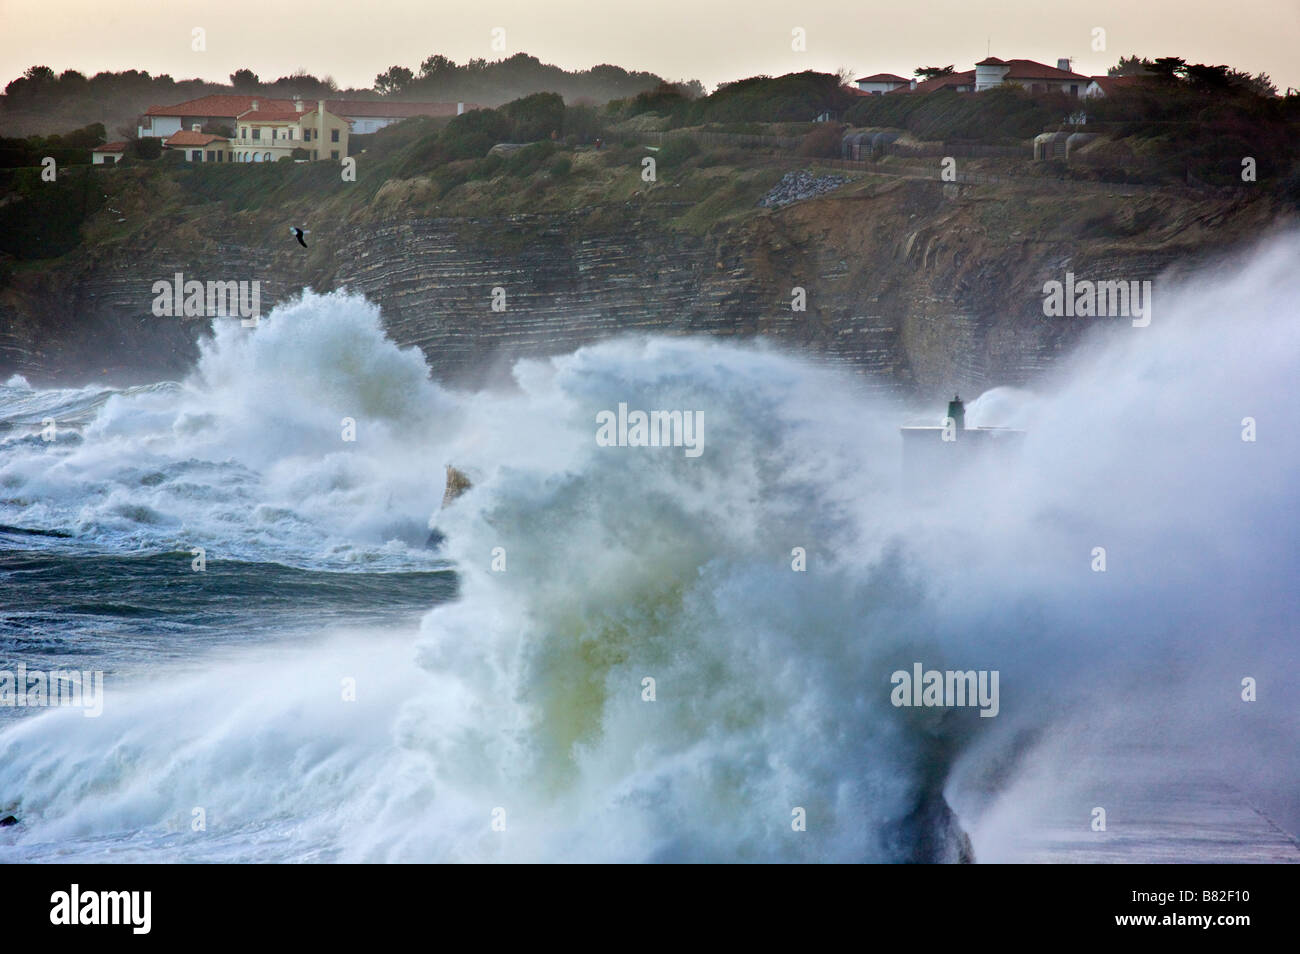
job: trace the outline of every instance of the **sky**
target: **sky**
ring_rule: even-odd
[[[605,63],[654,72],[670,80],[699,79],[708,87],[750,75],[847,68],[856,76],[885,71],[909,77],[919,65],[952,65],[965,70],[988,54],[1050,63],[1071,56],[1076,72],[1101,74],[1122,55],[1170,56],[1269,74],[1282,91],[1300,85],[1300,0],[1252,0],[1238,4],[1214,0],[1092,0],[1088,4],[1061,0],[912,0],[900,3],[871,0],[641,0],[504,0],[467,3],[463,0],[217,0],[0,0],[0,86],[35,64],[87,73],[135,68],[181,80],[195,77],[224,82],[235,69],[248,67],[268,81],[301,69],[318,76],[330,75],[342,86],[371,87],[375,75],[396,64],[413,68],[435,51],[462,63],[474,56],[494,60],[522,51],[570,70]],[[792,30],[804,30],[806,50],[792,50]],[[195,28],[204,30],[204,50],[192,49]],[[504,49],[493,48],[493,30],[503,29]]]

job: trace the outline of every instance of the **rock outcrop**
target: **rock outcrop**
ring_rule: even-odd
[[[85,248],[43,269],[14,275],[0,292],[0,377],[19,371],[35,383],[56,380],[142,381],[181,376],[194,360],[206,321],[152,317],[152,283],[176,273],[203,280],[259,279],[263,312],[309,285],[319,291],[345,286],[380,304],[389,333],[399,344],[421,346],[437,377],[472,386],[515,357],[558,353],[620,333],[701,334],[738,339],[761,336],[862,376],[869,387],[939,399],[949,392],[1028,382],[1050,365],[1092,322],[1043,317],[1043,284],[1068,271],[1094,279],[1153,280],[1171,266],[1183,267],[1263,232],[1276,217],[1268,202],[1183,193],[1075,192],[1058,183],[967,186],[916,179],[879,177],[856,181],[824,195],[722,221],[702,234],[672,227],[671,191],[660,187],[638,201],[558,213],[483,217],[372,218],[362,214],[341,225],[311,222],[316,241],[310,255],[282,241],[281,212],[242,213],[217,229],[159,228],[148,238]]]

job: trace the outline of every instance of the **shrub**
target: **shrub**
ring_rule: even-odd
[[[825,110],[839,110],[847,108],[856,98],[842,88],[839,78],[833,74],[806,71],[777,77],[757,76],[722,85],[711,95],[691,102],[674,114],[677,125],[697,125],[705,123],[782,122],[807,122]]]
[[[54,183],[39,183],[40,188],[28,189],[22,186],[30,177],[19,183],[19,192],[27,197],[0,205],[0,253],[7,253],[17,259],[39,259],[57,257],[75,248],[80,242],[80,227],[85,218],[98,210],[103,204],[103,193],[90,168],[72,171],[61,171]]]
[[[482,158],[493,145],[511,139],[512,123],[497,110],[471,110],[453,118],[435,139],[433,152],[436,158],[446,161],[457,159]],[[417,149],[422,143],[418,141],[412,145]]]
[[[951,90],[941,90],[920,94],[892,94],[862,98],[846,113],[846,121],[855,126],[903,128],[924,140],[966,140],[990,142],[1031,138],[1049,124],[1058,123],[1071,111],[1079,108],[1078,100],[1061,93],[1034,94],[1014,85],[1004,85],[978,93],[958,93]]]
[[[516,151],[506,158],[504,166],[505,174],[518,177],[527,177],[541,169],[547,159],[555,152],[556,148],[553,143],[548,140],[534,143]]]
[[[566,114],[563,98],[557,93],[543,92],[530,95],[506,104],[499,109],[500,114],[509,124],[511,142],[530,142],[549,139],[552,133],[558,134],[563,130]]]
[[[798,148],[798,155],[805,157],[824,158],[838,158],[841,152],[841,143],[843,136],[843,127],[835,123],[824,123],[818,128],[804,136]]]
[[[132,141],[129,145],[129,155],[137,159],[146,160],[158,159],[162,153],[162,139],[155,137],[145,137]]]
[[[700,152],[700,147],[693,137],[678,135],[670,137],[656,154],[656,162],[659,167],[673,167],[681,164]]]
[[[484,180],[489,179],[498,174],[505,162],[499,154],[490,154],[483,158],[475,161],[468,174],[468,180]]]

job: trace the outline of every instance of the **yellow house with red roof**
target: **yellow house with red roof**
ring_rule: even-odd
[[[295,149],[305,149],[310,159],[340,160],[348,155],[349,120],[332,113],[324,101],[308,106],[302,99],[294,99],[287,108],[279,103],[263,103],[254,98],[250,108],[236,115],[234,136],[229,143],[235,162],[272,162],[287,156],[291,158]]]

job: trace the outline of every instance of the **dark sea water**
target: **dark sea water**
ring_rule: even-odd
[[[190,552],[125,554],[95,553],[79,555],[66,543],[53,550],[30,549],[31,535],[0,532],[0,670],[15,671],[21,662],[30,670],[102,670],[110,687],[166,665],[190,670],[236,646],[280,641],[292,645],[308,644],[330,628],[398,626],[413,628],[423,612],[455,595],[455,576],[451,570],[368,572],[308,570],[274,563],[210,562],[201,574],[194,571]],[[0,721],[36,714],[35,710],[0,706]]]

